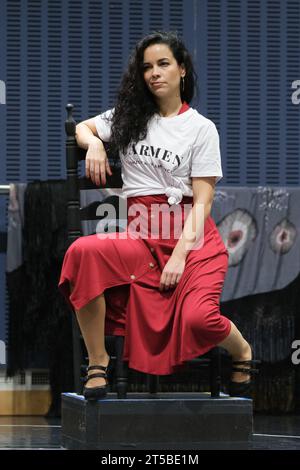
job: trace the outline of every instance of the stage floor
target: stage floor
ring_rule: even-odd
[[[54,418],[48,419],[41,417],[18,417],[0,416],[0,450],[26,449],[35,450],[57,450],[61,449],[60,441],[61,435],[61,422],[59,418]],[[288,415],[272,416],[268,415],[254,414],[254,424],[253,449],[262,450],[300,450],[300,415]]]

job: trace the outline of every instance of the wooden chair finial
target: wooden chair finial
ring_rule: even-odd
[[[66,109],[68,114],[67,118],[65,122],[65,130],[68,137],[74,137],[76,132],[76,123],[73,117],[73,115],[74,105],[69,103],[69,104],[66,105]]]

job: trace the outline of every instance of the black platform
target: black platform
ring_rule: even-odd
[[[105,399],[94,402],[88,402],[80,395],[65,392],[62,396],[62,446],[67,449],[103,449],[107,450],[162,449],[252,449],[253,417],[252,400],[246,399],[229,397],[225,395],[220,398],[211,398],[209,393],[159,393],[155,394],[143,393],[128,393],[128,398],[120,400],[115,393],[109,393]]]

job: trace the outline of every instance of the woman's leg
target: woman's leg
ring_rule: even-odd
[[[105,346],[105,338],[104,334],[105,316],[106,307],[104,294],[101,294],[76,312],[78,322],[85,344],[88,353],[89,361],[89,366],[96,365],[102,365],[106,367],[109,361],[109,356],[106,351]],[[104,378],[91,378],[86,385],[86,388],[99,386],[107,384]],[[101,372],[104,371],[98,370],[89,371],[89,374]]]
[[[231,325],[231,330],[229,334],[218,346],[222,347],[227,350],[232,357],[232,361],[237,361],[252,360],[252,353],[251,348],[248,342],[244,339],[242,335],[235,325],[230,321]],[[248,380],[251,376],[244,373],[234,372],[232,376],[232,380],[236,382],[242,382]],[[239,368],[239,364],[235,367]],[[240,367],[245,367],[241,365]]]

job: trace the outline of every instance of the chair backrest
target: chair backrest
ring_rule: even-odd
[[[119,219],[119,197],[109,194],[103,198],[103,193],[107,190],[121,188],[123,184],[121,174],[121,164],[115,164],[116,159],[112,158],[105,143],[104,144],[113,174],[112,176],[106,174],[106,185],[99,187],[93,184],[91,180],[85,177],[80,177],[79,172],[79,165],[80,161],[85,160],[87,151],[79,147],[75,138],[76,130],[76,123],[72,115],[74,108],[73,104],[68,104],[66,108],[68,115],[65,122],[66,140],[66,157],[67,179],[67,219],[68,239],[66,244],[66,248],[74,242],[78,238],[88,233],[84,233],[84,223],[97,220],[101,220],[105,217],[97,215],[97,208],[105,203],[111,204],[115,207],[116,219]],[[83,341],[74,315],[72,321],[73,351],[74,381],[74,389],[77,393],[81,393],[80,366],[85,363],[84,356],[86,353],[83,346]],[[91,193],[94,197],[94,191],[87,190],[97,190],[97,197],[100,189],[102,199],[91,203],[81,208],[81,194]]]
[[[109,153],[106,142],[104,146],[107,152],[108,158],[113,174],[112,176],[106,174],[106,184],[100,187],[95,185],[91,180],[85,177],[79,177],[78,170],[79,162],[85,159],[87,150],[80,148],[77,143],[75,136],[76,130],[76,123],[73,117],[74,106],[69,103],[66,107],[68,115],[65,124],[65,130],[67,135],[66,142],[66,156],[67,178],[67,210],[68,244],[70,244],[82,235],[82,221],[87,220],[100,220],[104,217],[96,214],[99,205],[105,202],[113,205],[116,210],[116,214],[119,214],[119,199],[117,195],[109,195],[102,201],[94,202],[83,208],[80,207],[80,190],[121,188],[123,184],[121,174],[121,163],[115,164],[116,160]]]

